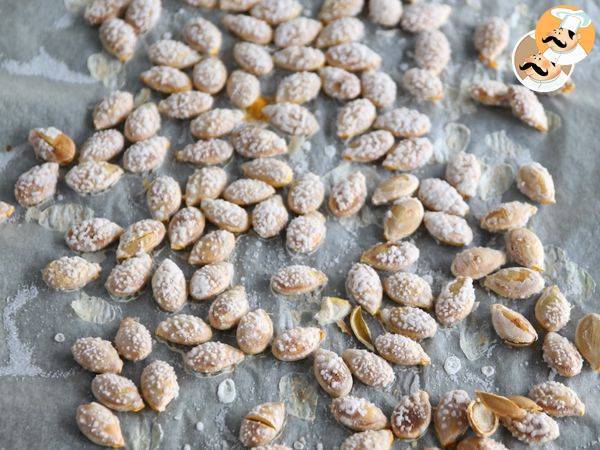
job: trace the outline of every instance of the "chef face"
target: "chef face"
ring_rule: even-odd
[[[558,76],[561,70],[561,66],[546,59],[542,53],[536,53],[523,60],[519,68],[524,71],[526,75],[535,80],[544,81],[550,80]]]
[[[548,45],[548,47],[557,52],[566,52],[571,50],[576,47],[577,43],[581,39],[581,35],[573,32],[573,31],[561,28],[556,28],[542,38],[542,42]]]

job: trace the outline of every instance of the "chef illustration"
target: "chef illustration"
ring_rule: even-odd
[[[557,64],[564,65],[570,65],[578,63],[586,57],[587,53],[584,48],[580,45],[581,35],[578,31],[591,25],[591,19],[584,11],[580,10],[575,11],[570,9],[562,8],[555,8],[551,10],[551,14],[561,20],[559,27],[554,29],[542,38],[542,42],[549,47],[543,54],[545,58]]]
[[[526,76],[521,80],[524,85],[530,89],[537,92],[550,92],[555,91],[563,87],[565,83],[569,80],[569,76],[563,72],[561,65],[555,62],[549,60],[541,53],[534,53],[519,63],[519,70],[523,70]]]

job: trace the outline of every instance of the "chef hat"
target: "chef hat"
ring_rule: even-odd
[[[586,27],[590,25],[591,21],[590,17],[582,10],[573,11],[569,9],[563,8],[553,8],[550,13],[561,20],[560,28],[566,29],[571,31],[575,33],[580,28]]]

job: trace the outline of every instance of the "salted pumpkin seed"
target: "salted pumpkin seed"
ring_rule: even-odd
[[[372,352],[367,350],[355,349],[347,349],[342,353],[342,357],[354,376],[360,381],[368,386],[384,388],[392,384],[395,379],[395,375],[392,367],[386,360]]]
[[[354,431],[379,430],[386,428],[387,424],[387,419],[379,407],[370,402],[366,399],[352,396],[344,396],[333,400],[330,407],[333,416],[337,422]]]
[[[234,233],[246,231],[250,225],[250,220],[246,211],[236,204],[220,199],[203,199],[201,202],[201,209],[207,220],[220,228]]]
[[[317,18],[323,22],[328,23],[340,18],[346,17],[350,17],[359,15],[364,5],[364,0],[325,0],[321,6]]]
[[[241,70],[235,70],[230,75],[227,81],[227,94],[232,104],[239,108],[245,109],[249,108],[259,100],[261,91],[259,79],[255,75]]]
[[[464,217],[468,213],[469,208],[455,188],[445,181],[437,178],[428,178],[421,181],[418,192],[418,197],[425,207],[431,210],[443,212]]]
[[[248,412],[242,421],[240,428],[239,437],[241,444],[247,447],[253,447],[266,445],[273,441],[281,432],[285,424],[285,416],[286,418],[285,405],[283,402],[270,402],[257,405]]]
[[[95,129],[99,130],[114,127],[124,120],[134,108],[134,99],[131,93],[123,91],[115,91],[103,99],[93,110],[93,121]]]
[[[478,186],[481,176],[481,165],[476,156],[472,154],[461,151],[451,158],[446,167],[445,178],[466,200],[476,195]]]
[[[475,292],[473,286],[473,279],[466,277],[459,277],[444,286],[435,304],[435,310],[438,321],[444,326],[451,327],[463,320],[470,314],[473,308],[475,300]]]
[[[258,203],[254,208],[252,212],[252,226],[255,232],[261,237],[267,239],[278,235],[285,227],[289,219],[289,215],[280,195],[274,195],[269,198]]]
[[[204,167],[195,171],[188,179],[186,183],[186,191],[185,196],[187,205],[196,205],[200,204],[202,200],[209,199],[215,199],[219,197],[225,189],[227,182],[227,174],[221,167]]]
[[[433,147],[428,138],[410,138],[401,140],[389,150],[382,164],[385,169],[392,170],[411,171],[422,167],[428,163],[431,159],[433,154]]]
[[[382,284],[376,271],[371,267],[362,263],[355,263],[349,271],[346,280],[346,290],[348,294],[353,300],[364,308],[368,312],[373,315],[377,313],[381,305],[383,292]]]
[[[423,218],[423,222],[428,232],[438,241],[443,244],[460,247],[470,244],[473,238],[473,232],[464,218],[442,212],[426,212]]]
[[[198,52],[182,42],[170,39],[163,39],[153,43],[147,50],[148,58],[153,64],[161,66],[168,66],[179,69],[189,68],[201,60],[201,56]]]
[[[155,219],[161,221],[168,221],[171,216],[178,210],[181,204],[182,196],[181,189],[177,181],[171,177],[167,176],[162,176],[155,179],[150,185],[147,192],[147,203],[151,216]]]
[[[194,143],[186,145],[184,148],[176,153],[176,157],[178,161],[187,162],[198,165],[209,165],[220,164],[228,160],[233,155],[233,147],[229,142],[219,139],[210,139],[208,140],[201,140]]]
[[[543,106],[533,91],[519,85],[512,85],[508,87],[508,101],[514,116],[529,126],[541,132],[545,132],[549,129],[547,116]]]
[[[352,388],[353,383],[352,378],[352,374],[344,361],[339,355],[332,351],[320,348],[314,354],[313,372],[316,379],[319,384],[327,394],[334,398],[342,397],[349,394]]]
[[[157,105],[154,103],[146,103],[139,106],[129,114],[126,120],[124,130],[124,134],[127,139],[132,142],[139,142],[153,137],[160,128],[161,124],[160,115]]]
[[[267,75],[272,72],[274,65],[271,55],[264,46],[248,42],[239,42],[235,44],[233,51],[233,56],[235,61],[241,69],[254,75],[259,76]]]
[[[558,331],[566,325],[570,319],[570,314],[571,306],[556,284],[545,288],[542,292],[536,303],[535,310],[535,315],[538,322],[542,327],[548,331]]]
[[[286,102],[268,105],[261,110],[268,119],[270,124],[282,132],[294,136],[313,136],[319,129],[319,124],[315,117],[309,110],[302,106],[294,103]]]
[[[442,82],[438,76],[428,70],[419,68],[411,68],[404,73],[402,80],[403,86],[408,92],[419,100],[429,101],[434,102],[443,99],[445,94]]]
[[[515,419],[507,417],[502,417],[501,422],[515,438],[525,443],[532,445],[541,445],[552,441],[558,438],[559,434],[559,425],[549,416],[542,412],[527,412],[524,418],[520,419]]]
[[[484,62],[490,67],[497,67],[496,59],[504,50],[508,44],[509,36],[509,26],[502,18],[495,16],[487,19],[481,23],[475,28],[474,39],[474,45],[479,54],[480,60]]]
[[[508,106],[508,87],[504,82],[493,80],[485,80],[480,82],[472,84],[469,89],[469,92],[472,99],[479,103],[489,106]]]
[[[144,403],[140,394],[135,384],[127,378],[113,373],[97,374],[92,381],[91,385],[91,389],[94,396],[99,402],[108,408],[118,411],[126,411],[137,412],[144,408]]]
[[[591,313],[586,315],[578,322],[576,330],[576,344],[578,349],[588,362],[594,371],[600,371],[600,314]]]
[[[244,115],[242,111],[233,109],[217,108],[203,113],[190,122],[190,129],[193,135],[200,139],[209,139],[218,138],[230,133],[235,128],[240,125]]]
[[[246,313],[239,321],[236,331],[236,339],[238,346],[244,353],[253,355],[263,352],[271,341],[273,337],[273,324],[271,319],[267,313],[262,309],[259,309]]]
[[[434,29],[431,29],[420,32],[417,36],[415,43],[415,60],[418,66],[431,72],[438,75],[444,70],[451,58],[451,51],[449,42],[446,36],[441,31]]]
[[[229,345],[220,342],[210,341],[199,345],[193,348],[184,355],[184,362],[192,371],[207,374],[211,374],[218,373],[231,368],[243,361],[244,355],[241,351]]]
[[[457,450],[509,450],[502,443],[490,438],[477,436],[471,436],[459,442],[457,446]]]
[[[246,206],[255,204],[267,199],[275,193],[275,189],[271,186],[264,182],[256,179],[242,178],[231,183],[223,192],[223,198],[232,203],[242,206]]]
[[[125,446],[125,442],[121,430],[120,423],[118,417],[107,408],[100,404],[92,401],[91,403],[83,404],[78,407],[76,413],[76,423],[81,432],[93,443],[102,446],[116,448],[121,448]]]
[[[495,413],[479,400],[472,400],[467,408],[467,418],[472,429],[478,436],[485,437],[491,436],[497,429],[499,424],[499,420]]]
[[[154,299],[159,306],[164,310],[170,312],[175,312],[181,309],[187,301],[187,283],[184,275],[181,269],[170,259],[164,259],[153,275],[151,282],[152,290]]]
[[[164,94],[170,94],[192,90],[192,81],[186,73],[173,67],[167,66],[155,66],[141,73],[140,76],[140,80],[150,88]]]
[[[306,214],[316,211],[321,205],[324,199],[325,188],[319,176],[311,172],[307,172],[295,181],[289,188],[287,200],[288,206],[295,214]]]
[[[422,436],[427,430],[431,421],[432,411],[428,393],[422,390],[419,390],[412,394],[402,396],[394,409],[390,420],[393,433],[398,438],[402,440],[415,440]]]
[[[493,327],[500,338],[508,345],[516,347],[529,346],[539,339],[537,333],[532,325],[523,315],[500,304],[493,304],[491,307],[491,316]]]
[[[410,338],[399,334],[386,333],[379,336],[375,341],[375,346],[379,354],[388,361],[400,365],[430,365],[431,361],[429,357],[418,343]]]
[[[293,19],[299,16],[302,11],[302,5],[295,0],[262,0],[253,6],[250,11],[251,15],[266,21],[272,25],[277,25]]]
[[[58,163],[45,163],[33,167],[19,176],[15,184],[14,191],[15,198],[20,205],[24,207],[30,207],[38,205],[53,197],[56,191],[56,186],[58,181],[59,167]]]
[[[192,74],[192,80],[195,88],[200,91],[208,94],[215,95],[218,93],[225,87],[227,79],[227,70],[222,60],[217,57],[209,56],[204,58],[195,65]]]
[[[136,319],[130,317],[126,317],[121,322],[115,338],[115,346],[121,356],[128,360],[135,361],[139,361],[145,359],[152,352],[152,340],[151,335],[147,328]]]
[[[314,252],[324,241],[326,233],[325,217],[317,211],[316,211],[294,218],[287,227],[286,234],[286,246],[291,252],[302,254],[309,254]]]
[[[190,206],[182,209],[173,215],[168,227],[168,234],[170,245],[172,250],[181,250],[196,242],[201,236],[204,230],[205,224],[205,219],[202,213],[195,207]]]
[[[519,167],[516,178],[517,186],[521,192],[533,201],[543,204],[552,204],[556,202],[555,197],[555,191],[553,179],[551,175],[547,169],[537,162],[533,162]]]
[[[99,251],[105,248],[117,239],[124,232],[123,228],[107,219],[101,218],[93,218],[71,225],[66,233],[65,240],[67,244],[72,250],[86,253]]]
[[[378,130],[364,134],[352,140],[344,150],[342,154],[342,157],[347,160],[359,162],[371,162],[379,159],[387,153],[394,143],[394,139],[390,132],[383,130]]]
[[[433,337],[437,330],[437,325],[435,320],[428,314],[421,309],[413,307],[408,306],[404,307],[399,307],[385,308],[380,312],[379,317],[383,325],[389,332],[403,335],[417,341]]]
[[[369,19],[377,25],[385,27],[391,27],[395,26],[399,23],[403,10],[401,1],[397,0],[372,0],[369,4]]]
[[[197,270],[193,275],[190,281],[190,294],[194,300],[206,300],[219,294],[227,289],[232,283],[234,269],[232,264],[228,262],[219,262],[208,264]]]
[[[340,100],[351,100],[359,96],[361,92],[361,86],[359,78],[356,75],[338,67],[334,67],[326,66],[319,71],[322,83],[322,89],[325,94],[333,98]]]
[[[45,283],[50,287],[59,291],[71,291],[83,288],[86,285],[100,276],[101,268],[99,264],[90,262],[85,259],[78,256],[65,256],[52,261],[42,270],[42,275]]]
[[[418,178],[411,174],[397,174],[385,179],[378,184],[371,198],[372,203],[376,206],[393,202],[404,197],[409,197],[415,193],[419,186],[419,182]]]
[[[573,343],[566,338],[555,332],[550,332],[545,336],[542,348],[544,361],[561,376],[568,377],[572,377],[580,373],[583,365],[583,358]]]
[[[152,259],[145,253],[138,256],[134,256],[115,266],[111,271],[105,283],[105,287],[111,296],[122,298],[129,298],[137,294],[142,290],[149,279],[152,266]]]
[[[117,165],[102,161],[89,160],[81,163],[73,167],[65,176],[65,183],[80,195],[92,195],[101,193],[109,189],[116,184],[124,173],[123,169]]]
[[[395,272],[406,269],[416,262],[419,257],[419,249],[412,243],[406,241],[398,242],[393,241],[389,242],[376,244],[363,252],[361,256],[361,262],[368,264],[376,269],[391,272]]]
[[[400,23],[403,30],[413,33],[419,33],[423,31],[435,29],[439,28],[447,22],[452,10],[451,6],[444,4],[425,2],[411,3],[404,11]]]
[[[392,106],[397,97],[397,87],[395,82],[387,73],[379,71],[366,71],[361,76],[362,95],[371,101],[377,108],[386,108]]]
[[[337,217],[346,217],[354,215],[361,209],[365,202],[367,194],[366,179],[364,175],[359,171],[351,173],[334,184],[329,195],[328,204],[330,211]]]
[[[123,165],[126,170],[135,173],[139,173],[151,171],[159,167],[162,163],[170,146],[170,142],[167,138],[160,136],[155,136],[145,140],[137,142],[125,151],[123,159]]]
[[[451,271],[453,275],[457,277],[461,276],[465,277],[469,277],[475,280],[482,278],[497,270],[506,263],[506,256],[504,252],[490,248],[484,247],[474,247],[462,251],[455,256],[451,265]]]
[[[340,68],[352,72],[359,72],[378,69],[381,64],[381,56],[365,45],[357,42],[347,42],[329,47],[325,54],[326,60],[328,65]]]
[[[116,350],[110,342],[97,337],[84,337],[76,340],[71,349],[72,354],[76,362],[87,370],[96,373],[120,373],[123,366],[123,362],[120,358]]]
[[[210,307],[208,313],[208,321],[213,328],[220,330],[227,330],[236,326],[239,321],[249,310],[249,304],[244,286],[238,285],[228,289],[215,298]]]
[[[287,76],[280,81],[277,88],[276,97],[276,102],[288,102],[300,104],[305,103],[314,99],[318,96],[321,88],[321,79],[317,74],[310,72],[302,71]]]
[[[262,181],[270,185],[275,188],[280,188],[289,185],[293,180],[293,172],[291,168],[286,162],[273,158],[259,158],[241,164],[240,169],[245,177]]]
[[[398,272],[385,278],[383,284],[385,292],[391,300],[402,305],[430,309],[433,305],[433,297],[430,285],[426,280],[413,273],[405,272]]]
[[[133,57],[137,43],[137,38],[135,30],[130,24],[121,19],[115,17],[104,21],[100,27],[99,32],[100,40],[104,48],[122,62],[126,62]]]
[[[291,265],[282,268],[276,274],[272,276],[270,284],[272,290],[277,293],[283,295],[293,295],[309,293],[321,288],[327,283],[328,279],[324,273],[311,267],[303,265]]]
[[[425,115],[416,110],[403,107],[392,110],[378,116],[374,123],[374,128],[379,129],[383,129],[391,132],[395,137],[410,138],[420,137],[429,132],[431,128],[431,123],[429,118]]]
[[[292,46],[304,46],[308,45],[314,41],[323,27],[320,21],[305,17],[299,17],[280,24],[277,27],[274,34],[274,42],[277,47],[284,48]]]
[[[537,213],[537,209],[535,206],[525,203],[515,201],[498,205],[487,212],[480,220],[480,226],[485,230],[491,232],[502,232],[514,228],[525,227],[530,218]]]
[[[445,448],[454,444],[465,434],[468,429],[469,423],[467,417],[467,408],[471,400],[467,392],[460,390],[452,390],[443,394],[435,410],[433,417],[434,428],[437,437],[441,445]]]
[[[62,165],[68,164],[74,159],[76,150],[76,145],[70,137],[60,130],[54,127],[36,128],[29,131],[28,140],[32,146],[37,157],[45,161],[58,163]]]
[[[150,219],[144,219],[130,225],[120,237],[119,245],[117,249],[117,259],[122,260],[136,255],[142,253],[149,253],[161,243],[165,235],[166,231],[164,225],[158,221]]]
[[[370,128],[376,117],[376,110],[374,105],[366,98],[351,101],[338,110],[337,123],[337,134],[340,139],[347,139],[362,134]]]
[[[248,158],[258,158],[274,156],[287,153],[287,145],[285,140],[272,131],[258,127],[248,126],[242,128],[233,134],[232,139],[232,143],[236,151],[242,156]]]
[[[124,135],[119,131],[115,129],[99,130],[85,141],[80,150],[79,159],[80,162],[84,162],[90,160],[103,161],[107,161],[113,158],[123,150],[125,143]]]
[[[543,272],[545,268],[544,257],[544,250],[542,242],[534,232],[526,228],[514,228],[507,232],[505,241],[507,256],[513,262],[519,265]]]
[[[185,314],[178,314],[169,317],[158,324],[155,332],[157,336],[171,343],[189,346],[195,346],[208,341],[212,338],[212,329],[202,319],[196,316]]]
[[[391,449],[394,437],[390,430],[369,430],[362,432],[353,434],[344,440],[339,450],[360,450],[364,449],[381,450],[389,450]]]
[[[297,361],[305,358],[316,351],[320,344],[326,338],[326,333],[318,327],[295,327],[284,331],[275,337],[272,344],[272,352],[274,357],[282,361]]]
[[[143,369],[140,382],[142,394],[148,405],[154,410],[160,412],[164,411],[170,402],[179,395],[179,387],[175,371],[171,365],[163,361],[157,360],[149,364]]]
[[[234,35],[243,40],[259,44],[267,44],[271,42],[273,35],[273,31],[271,27],[266,21],[250,16],[242,14],[237,15],[229,14],[223,17],[222,20],[223,25]]]
[[[119,16],[127,6],[128,2],[125,0],[94,0],[87,4],[83,14],[86,21],[92,26],[100,25],[108,19]]]
[[[188,20],[184,26],[182,31],[182,35],[186,43],[191,47],[202,54],[215,55],[219,52],[222,42],[222,34],[218,27],[208,20],[201,17],[195,17]]]
[[[575,391],[560,382],[554,381],[546,381],[533,386],[529,392],[528,396],[548,414],[555,417],[582,416],[585,414],[585,406]]]
[[[512,299],[524,299],[541,292],[544,287],[544,278],[536,271],[521,267],[512,267],[499,270],[485,277],[483,284],[484,286],[500,296]]]
[[[132,25],[138,34],[142,34],[147,32],[154,28],[158,22],[160,18],[162,7],[161,0],[132,0],[129,4],[126,12],[125,19],[128,23]]]
[[[206,234],[197,241],[190,254],[188,262],[191,264],[213,264],[227,260],[233,251],[235,246],[235,236],[230,232],[226,230],[216,230]]]
[[[208,110],[213,107],[213,97],[203,92],[193,91],[186,91],[172,94],[164,100],[160,101],[158,107],[160,112],[168,117],[176,119],[191,119]]]
[[[325,56],[321,50],[312,47],[302,46],[291,46],[279,50],[273,54],[273,61],[277,67],[290,71],[296,72],[307,71],[316,71],[325,65]]]

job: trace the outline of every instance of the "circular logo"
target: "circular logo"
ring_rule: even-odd
[[[546,58],[536,45],[536,31],[531,31],[521,38],[513,50],[512,59],[513,70],[518,80],[525,86],[535,92],[552,92],[561,89],[569,80],[575,65],[562,66]]]

